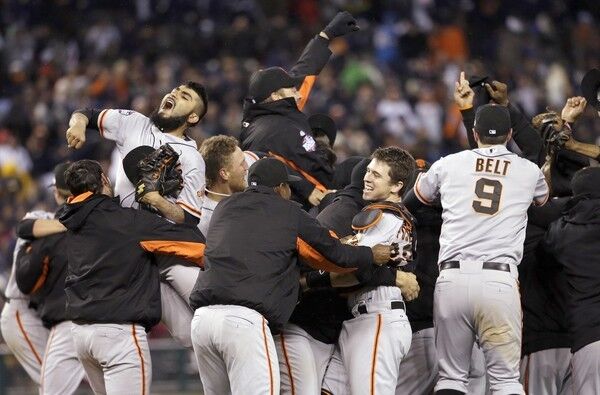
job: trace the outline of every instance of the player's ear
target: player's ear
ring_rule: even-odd
[[[187,123],[191,125],[194,125],[199,122],[200,119],[198,115],[194,112],[192,112],[187,118]]]
[[[401,181],[399,181],[393,186],[391,190],[395,195],[399,195],[400,191],[401,191],[404,185],[405,184]]]
[[[472,131],[475,141],[478,142],[480,141],[479,138],[478,134],[474,128],[472,128]]]
[[[222,168],[219,171],[219,175],[222,179],[227,180],[229,179],[229,175],[226,169]]]

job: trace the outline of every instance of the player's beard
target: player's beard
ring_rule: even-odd
[[[188,116],[166,117],[163,116],[158,113],[158,109],[156,109],[150,116],[151,121],[163,132],[169,132],[179,128],[182,126],[186,125]]]

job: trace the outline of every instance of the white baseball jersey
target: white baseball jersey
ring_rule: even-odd
[[[203,200],[203,205],[201,211],[202,216],[201,217],[198,227],[202,234],[206,237],[208,233],[209,226],[212,215],[216,207],[219,202],[209,198],[210,197],[205,196]]]
[[[527,221],[527,211],[532,202],[539,205],[544,204],[548,197],[549,190],[542,172],[535,164],[512,153],[503,144],[490,147],[464,151],[442,158],[433,164],[428,172],[420,175],[414,187],[415,194],[424,204],[429,204],[437,198],[441,197],[443,223],[440,238],[440,249],[438,261],[455,260],[488,261],[517,264],[521,262]]]
[[[183,179],[183,188],[178,197],[169,200],[177,204],[189,213],[199,218],[202,205],[202,198],[205,185],[205,163],[198,151],[196,142],[192,139],[176,137],[160,131],[149,118],[137,112],[130,110],[122,110],[104,109],[98,117],[98,128],[102,137],[115,141],[122,160],[134,148],[145,145],[157,148],[167,143],[180,155],[179,160],[181,164]],[[119,195],[123,207],[136,207],[139,205],[135,201],[135,189],[133,184],[127,179],[122,164],[118,168],[115,186],[115,195]]]

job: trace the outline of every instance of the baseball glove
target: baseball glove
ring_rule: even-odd
[[[532,120],[532,125],[540,134],[545,146],[546,154],[553,154],[564,147],[565,143],[571,138],[571,130],[567,123],[561,119],[561,115],[554,111],[549,110],[547,112],[536,115]]]
[[[157,191],[162,197],[176,197],[180,192],[183,187],[183,180],[181,171],[178,165],[179,154],[169,145],[165,144],[160,147],[138,162],[139,180],[136,186],[136,194],[135,199],[139,202],[142,197],[147,193]]]

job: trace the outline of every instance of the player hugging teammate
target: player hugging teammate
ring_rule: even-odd
[[[330,40],[360,30],[351,14],[341,11],[305,48],[296,64],[288,71],[274,66],[252,74],[243,111],[240,139],[222,135],[207,138],[199,147],[187,132],[205,116],[209,100],[202,84],[183,83],[166,95],[150,118],[130,110],[84,109],[73,112],[66,136],[70,148],[82,148],[88,128],[115,142],[121,161],[113,188],[99,163],[87,159],[59,165],[55,171],[57,213],[31,212],[21,222],[1,325],[3,337],[21,365],[45,394],[73,394],[84,375],[95,393],[150,394],[152,366],[146,333],[162,319],[175,339],[194,353],[205,394],[488,394],[600,394],[598,296],[600,175],[588,160],[600,158],[599,147],[574,140],[575,121],[589,102],[599,109],[600,71],[592,71],[582,82],[586,97],[571,97],[560,113],[550,111],[529,120],[509,101],[507,86],[499,81],[468,80],[462,72],[453,92],[469,137],[470,149],[447,156],[429,164],[399,147],[380,147],[367,158],[355,158],[337,166],[332,149],[336,124],[325,115],[309,117],[302,112],[319,74],[331,57]]]

